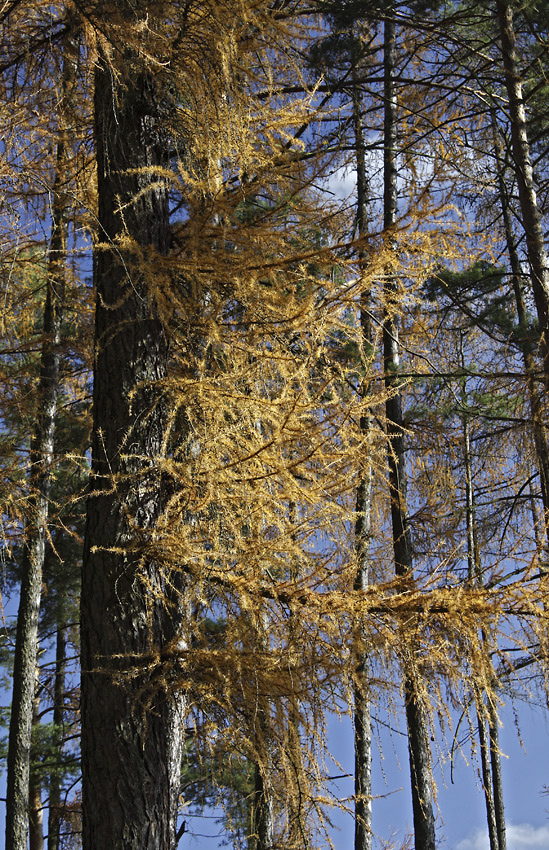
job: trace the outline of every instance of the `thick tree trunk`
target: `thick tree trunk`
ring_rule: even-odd
[[[62,129],[57,148],[56,172],[53,193],[51,235],[47,271],[47,288],[39,384],[37,392],[37,420],[30,447],[30,513],[27,519],[25,543],[22,558],[22,577],[17,624],[8,753],[6,823],[6,850],[28,850],[29,764],[38,640],[38,630],[46,543],[59,381],[61,328],[65,289],[66,237],[66,216],[67,202],[64,190],[66,179],[66,144]],[[65,98],[69,87],[65,79]]]
[[[396,574],[401,577],[412,576],[413,562],[407,500],[407,485],[402,404],[399,375],[400,363],[398,286],[393,273],[388,269],[384,286],[385,310],[383,333],[385,385],[390,394],[386,403],[389,480],[393,544]],[[434,797],[427,717],[414,677],[404,672],[404,690],[411,778],[415,850],[435,850],[435,834]],[[389,243],[397,214],[396,114],[397,102],[394,82],[396,46],[394,21],[386,16],[384,23],[384,227]]]
[[[357,624],[356,680],[354,686],[355,810],[355,850],[372,850],[372,793],[371,780],[372,758],[371,750],[372,740],[370,701],[368,697],[369,675],[368,653],[364,644],[362,620]],[[357,556],[357,571],[354,584],[354,590],[365,590],[369,582],[372,493],[373,474],[371,461],[368,457],[358,485],[356,503],[355,545]],[[357,229],[359,240],[364,240],[367,232],[367,214],[368,184],[365,157],[361,102],[357,79],[357,69],[352,64],[352,98],[357,176]],[[362,340],[361,367],[365,373],[359,390],[364,399],[370,393],[370,380],[372,336],[370,317],[370,299],[362,281],[360,319]],[[372,432],[372,415],[365,411],[360,418],[360,432],[367,452]],[[358,253],[359,273],[363,279],[367,263],[366,248],[360,241]]]
[[[121,55],[123,84],[102,53],[96,63],[94,109],[97,160],[99,241],[108,245],[95,250],[96,322],[93,413],[92,480],[87,512],[81,601],[83,850],[172,850],[175,844],[182,738],[180,731],[182,703],[152,663],[173,642],[181,615],[176,598],[169,598],[175,580],[154,557],[155,531],[167,501],[167,484],[158,468],[165,432],[166,410],[158,384],[167,376],[168,342],[140,262],[160,264],[169,247],[168,192],[155,168],[167,168],[166,147],[162,138],[160,109],[152,77],[142,67],[142,58],[128,49]]]
[[[518,187],[522,222],[525,229],[528,259],[530,267],[533,293],[537,311],[541,336],[540,346],[543,359],[546,389],[549,389],[549,268],[540,211],[537,202],[526,120],[522,81],[519,68],[511,5],[503,0],[496,0],[496,4],[508,102],[514,164]]]

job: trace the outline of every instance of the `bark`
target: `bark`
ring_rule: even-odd
[[[58,628],[56,642],[56,656],[54,682],[54,694],[53,721],[55,729],[55,742],[60,764],[62,760],[64,712],[65,680],[66,650],[65,630],[58,617]],[[48,836],[48,850],[58,850],[60,839],[60,828],[62,808],[61,803],[61,770],[53,770],[50,778],[49,791]]]
[[[480,688],[475,688],[474,694],[476,705],[483,788],[484,791],[490,850],[506,850],[505,826],[501,766],[498,737],[498,720],[493,698],[488,694],[488,709],[485,708],[483,694]],[[470,429],[468,413],[468,402],[466,377],[462,382],[462,421],[464,441],[464,457],[466,488],[466,513],[468,568],[468,575],[471,586],[482,587],[482,573],[477,539],[472,459],[470,441]],[[460,349],[461,367],[465,368],[462,333],[460,340]],[[489,646],[485,630],[481,630],[481,638],[488,652]]]
[[[27,520],[25,541],[22,558],[22,579],[18,611],[8,752],[6,822],[6,850],[27,850],[30,754],[32,721],[43,570],[47,538],[47,530],[59,382],[61,327],[65,293],[66,225],[67,200],[64,191],[66,180],[66,141],[61,127],[56,154],[56,171],[53,192],[51,235],[48,257],[46,297],[39,383],[37,393],[37,420],[30,447],[30,512]],[[65,78],[64,86],[66,98],[70,85]],[[68,58],[66,69],[72,64]]]
[[[254,836],[255,834],[255,850],[273,850],[274,846],[274,806],[272,793],[269,787],[267,779],[267,768],[255,764],[255,771],[254,798],[252,825]]]
[[[489,838],[490,850],[499,850],[499,845],[494,800],[491,770],[490,763],[490,744],[489,737],[486,731],[486,724],[482,712],[482,699],[479,693],[476,695],[477,709],[477,727],[478,731],[482,774],[482,781],[484,794]]]
[[[255,850],[274,850],[275,843],[274,834],[274,820],[275,814],[273,780],[273,768],[272,732],[270,720],[271,708],[268,698],[263,694],[259,677],[260,673],[258,669],[256,683],[256,699],[252,709],[252,733],[257,755],[254,773],[254,787],[252,817],[252,833],[255,838]],[[255,647],[264,652],[268,644],[268,623],[266,617],[261,617],[259,625],[251,625],[252,653]]]
[[[543,505],[546,519],[544,525],[546,542],[548,537],[547,519],[549,515],[549,447],[546,430],[544,423],[543,406],[537,375],[537,366],[529,339],[519,340],[526,375],[533,429],[534,444],[540,480]],[[513,289],[519,326],[527,331],[527,316],[521,282],[522,274],[518,253],[512,227],[509,199],[505,179],[505,165],[498,136],[495,115],[492,110],[492,126],[497,168],[498,187],[506,244],[511,268]]]
[[[157,465],[162,452],[167,411],[158,385],[168,376],[168,340],[139,261],[139,251],[159,264],[169,249],[169,195],[154,167],[168,167],[159,100],[151,75],[143,67],[143,60],[128,48],[120,52],[122,83],[101,52],[95,68],[94,114],[97,161],[99,238],[113,247],[94,251],[96,308],[91,491],[87,508],[81,602],[83,850],[108,847],[114,850],[170,850],[176,845],[176,819],[181,763],[181,699],[172,692],[162,664],[152,665],[174,642],[181,613],[176,592],[177,577],[168,574],[153,552],[155,531],[168,497],[168,486]],[[123,234],[127,239],[124,247],[117,242]]]
[[[383,334],[385,387],[390,394],[386,403],[389,480],[393,544],[396,575],[404,578],[413,575],[413,561],[407,498],[404,428],[400,384],[398,373],[400,368],[398,284],[393,273],[388,268],[384,286],[385,310]],[[414,677],[404,672],[404,690],[411,778],[415,850],[435,850],[435,836],[434,795],[427,719]],[[397,214],[397,165],[396,158],[397,144],[396,121],[397,102],[394,82],[396,45],[394,21],[388,16],[384,21],[384,226],[389,245]]]
[[[532,288],[538,317],[541,336],[540,346],[544,365],[545,387],[549,390],[549,268],[540,211],[537,202],[526,120],[522,81],[520,73],[511,5],[503,0],[496,0],[496,4],[507,94],[514,164],[518,187],[522,222],[525,230],[528,257],[531,273]]]
[[[29,786],[29,850],[43,850],[44,846],[43,825],[42,785],[39,773],[35,766],[31,764]],[[39,680],[39,669],[38,666],[36,670],[35,689],[35,693],[33,704],[32,729],[37,729],[40,725],[40,703]]]
[[[488,700],[488,723],[491,763],[494,807],[499,850],[506,850],[506,830],[501,763],[499,743],[499,725],[496,708],[492,699]]]
[[[307,792],[307,783],[306,772],[304,768],[300,727],[301,723],[301,716],[299,696],[295,693],[291,693],[288,702],[288,735],[287,754],[290,765],[291,775],[288,782],[289,799],[288,804],[288,850],[296,850],[301,847],[305,850],[309,844],[309,838],[307,833],[306,814],[304,803]],[[290,610],[288,628],[288,642],[290,651],[289,660],[291,665],[299,666],[299,659],[295,647],[296,633],[298,629],[298,624],[295,611]],[[293,529],[297,523],[297,504],[292,500],[289,505],[289,518]],[[294,584],[299,580],[300,572],[298,564],[292,563],[290,571],[290,579]],[[296,543],[296,534],[292,531],[292,543]]]
[[[356,677],[354,688],[355,808],[355,850],[372,850],[372,788],[371,784],[372,752],[371,710],[368,695],[368,684],[369,672],[368,655],[365,650],[362,623],[358,623],[357,632]],[[352,99],[357,177],[357,229],[360,242],[358,256],[359,272],[362,278],[366,270],[367,258],[363,241],[367,233],[367,212],[368,184],[366,168],[360,92],[358,87],[357,70],[352,59]],[[365,590],[369,582],[372,494],[373,473],[371,463],[367,460],[357,488],[356,508],[355,543],[357,558],[357,572],[354,584],[354,590]],[[360,318],[362,342],[362,367],[365,373],[360,389],[361,397],[366,398],[370,391],[369,373],[371,366],[372,333],[370,318],[370,297],[363,288],[361,296]],[[366,412],[361,415],[359,425],[364,445],[368,446],[373,426],[371,413]]]

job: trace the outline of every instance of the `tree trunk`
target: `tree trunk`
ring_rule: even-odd
[[[275,807],[274,803],[273,772],[274,768],[272,748],[271,707],[269,700],[264,694],[259,679],[260,672],[258,668],[256,683],[256,695],[251,714],[251,733],[256,751],[256,759],[254,769],[254,787],[252,817],[252,831],[255,838],[255,850],[274,850],[275,843],[274,830]],[[256,648],[262,653],[266,651],[268,644],[268,622],[266,616],[261,615],[258,623],[250,623],[252,653]]]
[[[356,678],[353,689],[354,703],[355,790],[355,850],[372,850],[372,792],[371,781],[372,755],[371,751],[372,739],[370,702],[368,697],[369,673],[368,655],[364,642],[362,618],[357,626]],[[372,494],[373,473],[371,461],[367,459],[357,488],[356,507],[355,546],[357,557],[357,571],[354,584],[354,590],[365,590],[369,582]],[[368,188],[360,94],[357,78],[357,70],[352,58],[352,100],[357,176],[357,229],[359,240],[366,238]],[[360,387],[361,398],[366,398],[370,391],[370,382],[372,335],[370,316],[370,296],[364,289],[364,280],[362,280],[360,316],[362,350],[361,355],[361,369],[365,372]],[[359,425],[365,447],[369,446],[372,429],[372,417],[369,411],[361,414]],[[358,254],[359,273],[363,279],[367,263],[365,247],[360,240]]]
[[[514,164],[518,187],[522,222],[525,229],[528,259],[530,267],[533,293],[537,311],[541,336],[540,346],[544,364],[545,387],[549,390],[549,268],[540,211],[537,202],[526,122],[522,81],[519,69],[511,5],[503,0],[496,0],[496,4],[508,102]]]
[[[412,576],[413,562],[408,510],[406,501],[407,491],[403,417],[399,375],[400,362],[399,341],[399,313],[397,281],[389,268],[386,274],[384,291],[385,305],[383,333],[385,385],[390,394],[386,403],[386,413],[390,496],[393,544],[396,575],[402,577]],[[434,796],[427,720],[424,707],[414,677],[404,672],[404,690],[411,778],[415,850],[435,850]],[[396,120],[397,99],[394,85],[396,45],[394,20],[389,16],[384,19],[384,229],[390,242],[397,215]]]
[[[256,764],[255,769],[254,798],[252,825],[255,840],[255,850],[273,850],[274,846],[274,804],[272,794],[267,781],[267,768]]]
[[[498,839],[498,846],[499,850],[506,850],[506,830],[505,813],[503,795],[503,788],[499,742],[499,726],[497,714],[493,699],[489,698],[488,703],[488,723],[492,777],[492,783],[496,824]]]
[[[490,850],[499,850],[498,833],[496,819],[492,778],[490,763],[490,746],[489,737],[486,731],[486,726],[485,719],[482,712],[482,698],[480,693],[476,693],[477,713],[477,727],[479,739],[483,790],[484,792]]]
[[[464,456],[466,495],[466,522],[468,566],[468,575],[471,586],[476,586],[481,577],[480,566],[478,562],[478,554],[475,523],[475,510],[469,423],[467,412],[467,396],[466,377],[462,383],[462,421],[464,441]],[[479,688],[475,688],[474,693],[477,717],[477,727],[479,742],[483,791],[484,793],[490,850],[499,850],[490,757],[490,741],[486,729],[486,723],[482,692]],[[460,347],[461,367],[464,369],[463,334],[460,339]]]
[[[138,262],[142,255],[160,265],[169,245],[169,193],[156,169],[169,167],[161,126],[162,118],[152,77],[143,67],[144,60],[129,48],[121,51],[119,70],[112,70],[102,52],[96,62],[94,108],[98,190],[98,238],[110,247],[96,249],[94,260],[96,310],[91,491],[87,507],[81,603],[83,850],[173,850],[181,764],[181,701],[171,690],[162,670],[151,665],[174,639],[182,615],[176,598],[169,598],[175,580],[154,557],[155,531],[168,497],[167,484],[157,465],[163,449],[167,410],[157,385],[167,377],[168,343],[149,285]],[[119,83],[117,73],[128,78]]]
[[[22,582],[20,592],[14,663],[12,707],[10,721],[7,773],[6,850],[27,850],[28,824],[30,752],[42,582],[46,545],[59,380],[61,328],[65,293],[66,221],[67,200],[64,190],[67,180],[67,148],[61,119],[60,133],[56,154],[56,171],[53,192],[51,236],[48,256],[46,301],[44,309],[44,324],[39,383],[37,393],[37,420],[30,447],[30,512],[27,519],[25,541],[22,558]],[[72,58],[65,59],[63,87],[65,100],[69,95]]]
[[[288,850],[307,850],[309,843],[309,838],[307,830],[305,801],[307,797],[308,786],[302,751],[301,726],[301,711],[299,695],[291,692],[288,701],[288,730],[287,755],[291,773],[288,779],[287,787],[288,801]],[[290,609],[288,627],[289,665],[299,667],[299,658],[295,646],[296,634],[298,623],[296,612]],[[295,528],[298,520],[296,503],[292,500],[289,505],[289,518],[291,526]],[[298,582],[300,575],[299,564],[292,561],[290,569],[290,579],[294,584]],[[296,534],[292,531],[292,543],[296,543]]]
[[[64,624],[60,622],[59,611],[58,612],[55,671],[54,680],[54,697],[53,718],[56,750],[61,765],[62,759],[64,713],[65,679],[66,647]],[[61,769],[53,771],[50,778],[49,791],[48,836],[48,850],[58,850],[60,841],[61,803]],[[58,603],[58,608],[62,607]]]
[[[29,787],[29,850],[43,850],[44,846],[43,825],[42,785],[39,773],[35,765],[31,764],[30,768]],[[33,704],[32,729],[37,729],[40,725],[40,702],[39,679],[39,669],[37,665],[36,671],[35,686],[35,693]]]
[[[546,544],[549,538],[547,524],[549,517],[549,447],[544,420],[542,399],[540,392],[539,381],[536,377],[537,367],[530,342],[527,338],[519,340],[527,383],[532,417],[533,435],[541,487],[542,499],[546,519],[544,524]],[[497,169],[498,190],[502,214],[506,244],[511,268],[513,289],[519,326],[527,332],[527,317],[521,281],[522,272],[512,226],[508,193],[505,181],[505,164],[498,135],[495,110],[492,110],[492,129]]]
[[[476,705],[483,788],[484,791],[490,850],[505,850],[505,825],[500,756],[498,742],[498,719],[492,696],[488,694],[488,710],[484,704],[484,695],[480,687],[475,687],[474,694]],[[476,517],[468,408],[467,380],[464,373],[462,384],[462,420],[464,444],[464,457],[466,492],[466,512],[468,575],[471,586],[482,587],[482,575],[476,531]],[[461,367],[465,371],[465,362],[462,333],[460,340],[460,351]],[[484,630],[481,630],[482,641],[488,649],[488,639]]]

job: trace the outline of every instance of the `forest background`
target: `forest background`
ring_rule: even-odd
[[[192,812],[220,810],[227,841],[252,850],[325,846],[339,810],[353,823],[355,850],[397,845],[433,850],[443,835],[435,781],[466,768],[485,808],[490,850],[521,846],[516,827],[507,829],[499,713],[514,709],[519,737],[524,703],[546,707],[549,326],[549,267],[546,253],[548,24],[546,4],[312,2],[300,0],[41,4],[7,0],[0,10],[1,358],[2,663],[14,689],[6,713],[6,850],[71,847],[170,848],[191,842]],[[394,757],[388,726],[407,741],[410,837],[392,836],[375,823],[380,767]],[[355,764],[336,763],[344,729]],[[334,734],[336,714],[348,718]]]

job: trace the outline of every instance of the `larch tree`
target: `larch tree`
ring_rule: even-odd
[[[198,379],[211,362],[234,387],[237,373],[206,333],[218,310],[227,332],[245,316],[252,338],[269,318],[277,301],[290,312],[302,265],[296,258],[285,292],[283,270],[289,260],[272,261],[276,243],[260,243],[264,265],[257,264],[257,245],[241,246],[229,217],[237,203],[261,189],[262,171],[292,169],[300,160],[268,118],[257,156],[253,138],[247,159],[260,174],[244,174],[247,158],[225,142],[220,124],[233,108],[238,118],[238,88],[245,85],[245,56],[255,47],[268,60],[265,32],[277,33],[277,10],[264,3],[251,10],[240,2],[165,9],[146,3],[94,10],[92,20],[97,40],[94,89],[94,127],[96,148],[98,208],[94,268],[96,295],[92,475],[86,526],[81,609],[83,847],[170,848],[175,846],[185,696],[178,692],[178,658],[191,656],[193,623],[184,594],[191,575],[195,595],[214,582],[193,571],[193,537],[201,528],[212,485],[193,479],[190,470],[206,458],[208,445],[195,435],[191,425],[198,398],[182,391],[169,404],[173,386]],[[253,533],[264,537],[266,520],[238,520],[238,490],[232,506],[237,515],[229,522],[243,540]],[[170,190],[179,175],[189,192],[180,200],[188,215],[171,227]],[[237,188],[223,185],[223,157],[237,159]],[[240,426],[252,445],[264,440],[265,422],[261,415],[248,431]],[[228,536],[220,531],[202,557],[213,563]],[[261,319],[261,300],[239,274],[239,262],[259,293],[272,291]],[[236,269],[227,275],[216,262],[217,253]],[[226,515],[228,505],[212,503],[212,517]],[[263,382],[256,381],[257,404],[266,404]],[[279,202],[274,195],[272,209],[280,213],[293,198]],[[242,397],[252,417],[253,401],[248,390]],[[253,645],[253,655],[264,659],[267,650]],[[286,241],[288,228],[281,228],[276,239]],[[230,423],[231,411],[221,412],[221,422]],[[252,72],[265,76],[260,60]],[[215,209],[218,196],[229,201]],[[179,359],[182,372],[171,372]],[[246,369],[258,359],[250,354]]]
[[[152,70],[161,35],[154,31],[157,12],[144,2],[134,8],[129,5],[99,7],[96,23],[99,41],[94,83],[94,128],[97,160],[98,228],[93,269],[96,295],[92,475],[86,525],[81,607],[83,847],[174,848],[182,740],[178,697],[155,684],[144,660],[152,651],[162,651],[174,638],[181,613],[176,603],[174,609],[157,591],[170,588],[169,577],[152,552],[156,524],[164,510],[169,493],[157,462],[164,449],[167,409],[158,387],[167,376],[169,345],[153,294],[139,261],[161,268],[170,246],[168,186],[164,174],[169,165],[169,147],[161,116],[170,104],[169,93],[160,87]],[[149,689],[154,709],[146,715],[140,707],[140,698]],[[107,22],[114,41],[99,35]]]
[[[305,3],[232,0],[155,4],[143,1],[70,6],[83,32],[78,96],[93,102],[93,157],[98,175],[89,181],[87,226],[93,233],[95,324],[92,473],[88,493],[81,603],[83,847],[173,850],[184,832],[176,818],[184,797],[180,768],[185,739],[221,787],[233,767],[243,771],[236,784],[252,801],[236,831],[252,848],[305,847],[326,829],[326,717],[346,702],[355,724],[355,838],[357,850],[370,847],[370,710],[385,692],[405,696],[416,850],[434,848],[434,786],[430,768],[429,713],[447,687],[452,706],[467,706],[471,693],[487,693],[490,722],[495,729],[494,678],[487,645],[499,650],[498,629],[521,644],[543,621],[543,576],[530,586],[506,579],[500,565],[519,548],[519,507],[510,508],[498,553],[487,555],[487,580],[473,585],[462,570],[472,515],[482,509],[463,489],[466,477],[493,492],[495,471],[467,475],[460,453],[464,420],[451,404],[464,372],[452,360],[453,333],[440,291],[434,306],[421,297],[420,285],[441,256],[454,255],[457,266],[489,249],[465,227],[443,221],[444,201],[454,190],[471,148],[451,162],[444,149],[457,144],[459,120],[475,122],[471,93],[460,94],[458,82],[478,73],[447,58],[437,26],[402,8],[370,9],[371,24],[353,20],[365,3],[343,4],[342,41],[359,52],[341,60],[341,78],[302,65],[312,43],[326,36],[326,19]],[[518,349],[475,314],[480,372],[474,389],[488,396],[490,379],[500,408],[474,415],[510,420],[499,395]],[[515,462],[523,436],[519,398],[512,433],[479,432],[479,443],[502,461],[506,504],[520,500],[527,464]],[[30,47],[60,60],[67,31],[65,11],[39,7],[28,32]],[[48,610],[58,641],[52,683],[55,727],[63,724],[66,617]],[[357,203],[330,202],[323,187],[336,168],[352,162],[357,172]],[[59,509],[48,552],[60,560],[66,548],[57,535],[79,536],[75,490],[66,486],[75,514]],[[13,35],[13,50],[0,67],[22,93],[27,48]],[[60,787],[53,774],[50,781],[50,846],[59,845]],[[430,34],[420,46],[403,39],[402,66],[395,62],[395,24]],[[31,132],[26,166],[41,161],[52,134]],[[482,543],[497,526],[498,513],[493,506],[483,514]],[[443,23],[461,39],[467,18],[460,12]],[[430,62],[432,89],[415,79]],[[432,408],[421,423],[412,402]],[[75,174],[74,193],[81,204],[85,193]],[[478,290],[458,297],[470,308]],[[382,340],[383,362],[372,354]],[[212,776],[206,798],[215,801]],[[330,3],[320,12],[337,17]],[[529,616],[537,626],[519,628]]]

